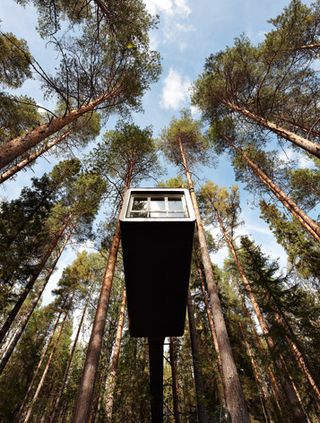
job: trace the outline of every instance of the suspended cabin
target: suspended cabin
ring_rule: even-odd
[[[182,336],[184,331],[188,285],[190,270],[195,219],[189,192],[185,189],[153,188],[130,189],[126,192],[120,218],[123,257],[128,308],[130,335],[136,337],[153,337]]]

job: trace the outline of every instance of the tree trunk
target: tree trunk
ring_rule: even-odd
[[[0,175],[0,184],[10,178],[25,167],[34,161],[43,154],[56,145],[61,142],[70,135],[72,131],[69,130],[60,136],[50,141],[46,144],[42,146],[36,151],[32,152],[25,158],[5,171]]]
[[[218,290],[214,275],[206,241],[204,229],[195,193],[191,176],[181,141],[179,139],[179,144],[182,161],[188,182],[189,190],[196,218],[200,247],[211,306],[212,314],[217,335],[223,373],[222,376],[224,380],[227,408],[231,418],[232,423],[249,423],[249,417],[244,397],[239,378],[233,356],[220,302],[218,294]]]
[[[270,121],[259,115],[255,114],[243,107],[229,101],[224,101],[224,104],[230,109],[241,114],[250,120],[282,137],[286,139],[295,145],[303,149],[316,157],[320,158],[320,145],[312,142],[307,139],[300,136]]]
[[[123,329],[125,317],[126,297],[126,292],[125,288],[123,288],[121,304],[119,314],[115,342],[112,353],[110,366],[108,376],[106,382],[105,410],[106,414],[106,423],[112,423],[112,411],[113,407],[114,393],[116,378],[116,373],[119,359],[121,343]]]
[[[298,207],[296,203],[281,190],[280,187],[275,184],[247,155],[246,153],[242,151],[238,146],[237,148],[229,137],[225,137],[225,139],[230,145],[245,161],[254,173],[267,187],[282,203],[287,209],[302,225],[317,241],[320,241],[320,226],[314,221],[302,210]]]
[[[62,384],[60,388],[51,410],[52,412],[50,420],[51,423],[55,423],[61,399],[65,389],[67,382],[70,368],[74,355],[78,341],[83,323],[86,313],[90,298],[90,296],[88,296],[83,310],[77,330],[76,334],[71,351],[64,374]]]
[[[23,401],[20,407],[17,415],[14,420],[17,423],[21,423],[23,414],[24,413],[24,409],[33,387],[35,381],[38,376],[40,370],[42,366],[42,364],[46,356],[50,346],[53,339],[53,337],[58,326],[61,316],[63,312],[64,311],[60,310],[55,322],[49,338],[43,350],[38,364],[33,375],[27,391]]]
[[[311,372],[303,354],[297,345],[290,336],[286,335],[285,334],[285,338],[288,345],[292,354],[296,361],[302,373],[309,384],[315,399],[317,409],[320,410],[320,390]],[[292,330],[287,321],[282,318],[280,314],[276,314],[276,320],[285,331],[289,330],[294,337],[294,334]]]
[[[201,288],[206,308],[206,311],[210,329],[212,340],[217,356],[218,369],[219,383],[218,382],[219,390],[218,388],[219,393],[219,397],[221,405],[226,406],[225,393],[224,382],[222,376],[222,367],[220,354],[218,342],[211,311],[207,295],[205,288],[203,279],[201,277]]]
[[[5,143],[0,146],[0,169],[2,169],[18,157],[37,145],[48,137],[63,129],[67,125],[73,122],[78,118],[86,113],[93,111],[97,107],[109,99],[113,98],[120,94],[121,90],[117,85],[109,92],[107,92],[98,98],[82,106],[78,109],[73,110],[63,116],[54,118],[47,124],[41,125],[22,136],[20,136]]]
[[[178,388],[177,361],[176,341],[174,337],[170,337],[170,345],[169,347],[170,361],[172,376],[172,395],[173,401],[174,421],[176,423],[180,423],[179,402]]]
[[[260,395],[264,416],[265,414],[265,419],[268,423],[273,421],[272,417],[270,413],[272,409],[270,402],[269,397],[268,389],[266,385],[260,369],[259,365],[256,361],[255,355],[253,350],[247,339],[245,331],[241,322],[239,320],[239,327],[242,339],[244,343],[247,354],[250,360],[255,380],[256,380],[256,385],[259,392],[259,397]]]
[[[64,325],[66,321],[67,317],[69,313],[65,311],[65,315],[61,323],[57,338],[54,343],[46,364],[39,382],[28,409],[26,414],[23,420],[23,423],[27,423],[30,419],[33,407],[38,398],[40,392],[45,380],[47,374],[50,367],[51,362],[56,350],[60,340],[61,335],[63,331]],[[70,306],[71,308],[72,299],[70,302]]]
[[[203,377],[201,369],[200,349],[198,336],[196,331],[196,327],[193,307],[191,294],[189,289],[188,294],[188,316],[190,335],[193,364],[195,384],[197,401],[197,410],[199,423],[208,423],[208,415],[207,410],[205,404],[205,394],[203,382]]]
[[[118,220],[116,227],[105,271],[104,277],[91,334],[81,381],[78,391],[74,415],[72,421],[74,423],[82,423],[87,422],[89,418],[91,405],[93,397],[95,383],[100,356],[109,301],[113,278],[120,241],[120,223]]]
[[[1,375],[12,354],[26,327],[33,312],[37,306],[44,290],[45,289],[50,278],[55,268],[58,261],[67,242],[67,240],[63,247],[60,251],[58,255],[50,269],[39,292],[33,300],[30,308],[26,313],[21,319],[18,330],[15,334],[8,347],[5,352],[5,353],[1,359],[0,366],[0,375]]]
[[[232,240],[229,236],[219,213],[215,208],[215,214],[219,223],[222,232],[233,258],[239,272],[244,289],[250,300],[262,331],[266,339],[271,354],[273,354],[275,349],[275,344],[272,337],[270,336],[268,324],[262,312],[251,287],[249,280],[248,280],[241,262],[240,261]],[[295,422],[305,422],[304,415],[300,411],[298,399],[291,384],[287,380],[283,380],[284,388],[294,413]],[[276,360],[278,368],[282,371],[283,369],[283,362],[280,355]]]
[[[42,257],[33,274],[25,287],[19,297],[16,303],[11,311],[8,316],[5,322],[0,330],[0,344],[7,334],[15,318],[16,317],[29,293],[32,289],[41,272],[46,264],[49,258],[56,247],[59,241],[63,235],[68,225],[68,219],[59,232],[54,236]]]

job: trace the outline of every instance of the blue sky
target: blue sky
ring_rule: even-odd
[[[190,106],[190,89],[192,83],[202,71],[205,59],[210,54],[222,50],[228,45],[232,45],[234,38],[243,33],[249,37],[254,44],[262,41],[265,32],[269,31],[271,27],[267,20],[278,15],[290,2],[286,0],[175,0],[144,0],[149,12],[160,15],[159,27],[150,34],[152,47],[160,52],[162,59],[162,72],[159,82],[153,85],[144,98],[143,102],[145,113],[133,115],[134,122],[142,127],[153,125],[155,137],[162,128],[166,127],[172,118],[177,115],[182,107]],[[22,8],[12,0],[1,0],[0,18],[2,31],[12,31],[16,36],[26,39],[33,55],[47,71],[53,71],[56,61],[56,54],[38,35],[35,29],[37,19],[35,11],[32,7]],[[277,245],[266,224],[259,219],[258,201],[240,187],[241,191],[242,218],[245,222],[240,230],[241,234],[250,234],[265,252],[276,258],[280,257],[280,262],[283,267],[286,263],[286,257],[281,247]],[[39,160],[33,169],[18,176],[15,181],[9,181],[0,187],[0,197],[9,199],[16,197],[23,186],[29,183],[30,177],[50,170],[56,161],[53,157],[48,156]],[[223,186],[229,186],[235,183],[233,170],[227,158],[222,157],[215,168],[206,169],[198,172],[199,182],[210,179]],[[39,81],[35,79],[26,82],[20,91],[35,98],[38,103],[50,107],[54,105],[44,100],[41,91]],[[59,269],[53,277],[51,285],[55,283],[65,265],[69,263],[76,254],[70,247],[60,260]],[[220,265],[226,254],[225,248],[214,257]],[[112,129],[117,117],[108,122],[105,129]],[[173,176],[177,171],[169,166],[167,177]],[[308,164],[299,157],[303,166]],[[193,109],[194,116],[198,117],[197,111]],[[304,3],[311,4],[310,0]]]

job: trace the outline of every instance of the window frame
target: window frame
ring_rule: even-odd
[[[146,219],[184,219],[190,217],[184,193],[155,193],[151,192],[146,194],[140,193],[131,193],[127,210],[126,214],[126,218],[131,219],[135,219],[139,218]],[[151,205],[152,199],[157,198],[164,200],[165,205],[164,210],[151,210]],[[135,198],[141,198],[142,201],[146,201],[147,206],[147,210],[133,210],[133,206]],[[182,202],[182,210],[170,210],[169,205],[169,199],[176,199]],[[145,213],[145,216],[132,216],[132,214],[140,214]],[[152,216],[151,213],[157,213],[162,215],[160,216]],[[177,217],[173,215],[177,213]],[[183,213],[183,216],[180,215]]]

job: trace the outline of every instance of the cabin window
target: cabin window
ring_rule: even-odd
[[[189,217],[186,205],[184,195],[162,195],[157,195],[148,196],[138,195],[133,195],[130,200],[127,215],[127,217],[136,218],[184,218]]]

